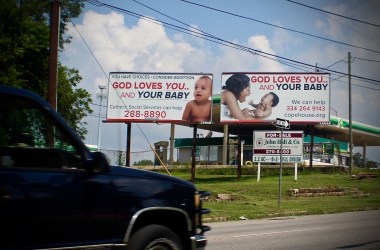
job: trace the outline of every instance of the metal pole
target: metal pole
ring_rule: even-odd
[[[258,163],[257,178],[257,182],[261,181],[260,180],[261,170],[261,165],[259,161]]]
[[[280,152],[280,167],[279,182],[279,186],[278,203],[278,207],[280,207],[281,203],[281,195],[282,189],[281,191],[282,181],[282,157],[283,141],[283,128],[281,128],[281,135]]]
[[[353,144],[352,125],[352,108],[351,95],[352,97],[351,90],[351,54],[352,53],[348,52],[348,74],[349,92],[349,136],[350,154],[349,173],[351,173],[353,165]]]
[[[103,96],[103,91],[106,87],[107,86],[103,86],[99,85],[99,88],[101,92],[98,96],[100,98],[99,109],[98,127],[98,136],[97,140],[98,138],[97,145],[98,151],[100,151],[101,132],[101,107]]]

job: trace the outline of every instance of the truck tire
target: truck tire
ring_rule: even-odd
[[[140,229],[135,233],[131,237],[127,245],[127,250],[181,250],[183,249],[181,241],[175,233],[168,228],[164,226],[158,225],[149,225]]]

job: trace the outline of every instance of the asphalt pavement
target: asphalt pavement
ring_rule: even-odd
[[[266,219],[250,220],[226,222],[208,223],[212,230],[206,233],[208,240],[207,250],[256,250],[263,249],[267,250],[284,249],[300,250],[347,249],[353,250],[374,249],[380,249],[380,210],[372,210],[370,211],[351,212],[335,214],[288,217],[282,217]]]

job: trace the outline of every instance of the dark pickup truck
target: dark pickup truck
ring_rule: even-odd
[[[202,208],[202,201],[208,192],[198,191],[192,183],[177,178],[142,170],[119,166],[110,166],[105,156],[99,152],[90,152],[78,136],[54,110],[47,102],[37,95],[29,91],[0,85],[0,249],[124,249],[131,250],[154,249],[204,249],[206,245],[204,233],[210,229],[202,224],[202,215],[208,213],[207,209]]]

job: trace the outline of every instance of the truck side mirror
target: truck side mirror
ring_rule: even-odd
[[[98,152],[91,152],[92,158],[89,163],[90,167],[89,169],[92,171],[98,172],[102,172],[102,173],[111,171],[110,170],[110,166],[107,158],[104,153]]]

